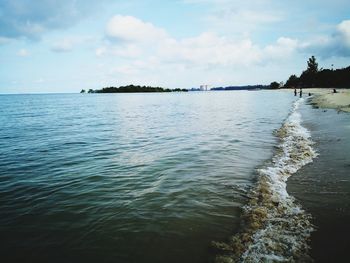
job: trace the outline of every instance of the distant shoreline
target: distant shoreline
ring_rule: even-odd
[[[80,92],[81,93],[140,93],[169,92],[186,92],[189,90],[185,89],[176,89],[172,90],[167,88],[146,86],[132,85],[126,85],[128,86],[112,87],[107,87],[97,90],[90,89],[86,92],[83,88]]]

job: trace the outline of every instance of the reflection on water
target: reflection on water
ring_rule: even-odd
[[[56,261],[96,261],[100,259],[111,262],[205,262],[211,258],[210,246],[211,240],[221,240],[237,230],[242,205],[247,201],[246,192],[253,184],[255,168],[271,157],[276,140],[272,132],[279,128],[287,116],[294,99],[292,95],[284,92],[216,92],[165,94],[126,94],[0,95],[0,206],[1,252],[7,260]]]

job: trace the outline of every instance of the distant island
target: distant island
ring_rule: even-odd
[[[165,89],[161,87],[142,86],[136,85],[126,85],[128,86],[112,87],[106,87],[99,90],[94,90],[90,89],[86,92],[83,88],[80,93],[134,93],[153,92],[186,92],[189,90],[185,89],[178,89],[180,88],[174,89]]]
[[[132,93],[155,92],[179,92],[198,91],[202,91],[204,90],[194,88],[190,89],[181,89],[179,88],[173,89],[158,87],[145,86],[133,85],[126,85],[128,86],[112,87],[107,87],[97,90],[90,89],[87,91],[84,89],[81,90],[80,93]],[[219,87],[215,87],[210,89],[211,91],[240,90],[254,90],[269,89],[273,88],[269,85],[247,85],[245,86],[235,86]]]

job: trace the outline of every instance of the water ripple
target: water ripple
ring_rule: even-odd
[[[247,201],[247,188],[254,184],[254,169],[271,156],[275,142],[272,131],[280,126],[289,111],[285,103],[291,103],[292,99],[284,93],[252,92],[153,94],[96,94],[83,96],[79,94],[55,95],[18,95],[0,96],[0,199],[1,253],[12,261],[77,261],[96,262],[102,258],[107,262],[202,262],[213,256],[208,250],[210,241],[224,238],[239,226],[240,209]],[[248,101],[254,101],[251,105],[247,108]],[[19,247],[22,253],[15,253]]]

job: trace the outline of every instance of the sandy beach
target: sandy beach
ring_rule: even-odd
[[[317,106],[321,108],[331,108],[340,111],[350,112],[350,90],[348,89],[338,89],[336,94],[333,91],[333,89],[304,89],[303,91],[305,95],[309,93],[310,93],[314,95],[311,100],[312,103]]]

